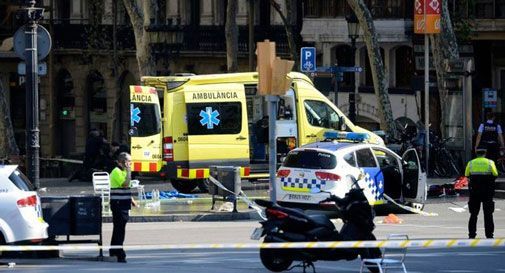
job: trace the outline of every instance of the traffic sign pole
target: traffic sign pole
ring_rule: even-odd
[[[37,22],[41,17],[42,12],[40,8],[35,8],[35,1],[29,1],[30,7],[25,9],[28,20],[28,22],[25,27],[25,33],[26,45],[25,52],[26,66],[27,70],[25,88],[26,86],[26,114],[27,118],[26,133],[27,172],[29,178],[34,185],[36,189],[40,188],[39,176],[40,174],[40,160],[39,155],[40,151],[39,134],[39,112],[38,71],[37,40]]]

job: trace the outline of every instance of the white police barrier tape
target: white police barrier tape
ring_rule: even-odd
[[[393,204],[405,210],[418,214],[425,216],[438,216],[438,214],[436,213],[421,211],[420,209],[416,209],[408,206],[403,205],[398,203],[386,194],[383,194],[384,198]]]
[[[251,208],[254,209],[263,220],[267,220],[267,218],[264,212],[264,210],[255,203],[248,198],[245,193],[241,190],[238,196],[241,199]],[[235,193],[229,190],[216,179],[213,177],[209,175],[209,181],[213,183],[217,186],[223,190],[235,195]]]
[[[339,241],[317,242],[301,242],[279,243],[238,243],[216,244],[170,244],[148,245],[103,246],[91,245],[78,246],[70,245],[55,246],[35,245],[29,246],[25,245],[21,246],[5,245],[0,246],[0,251],[45,251],[49,250],[70,251],[92,251],[115,249],[122,248],[126,250],[169,250],[192,249],[244,249],[277,248],[285,249],[296,248],[390,248],[455,248],[478,247],[505,247],[505,238],[499,238],[497,239],[443,239],[403,240],[388,240],[366,241]]]

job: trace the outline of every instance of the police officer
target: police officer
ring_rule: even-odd
[[[131,209],[131,205],[137,206],[136,202],[132,199],[130,187],[131,175],[131,158],[129,154],[125,152],[118,155],[118,167],[113,169],[110,175],[110,185],[111,189],[110,194],[110,207],[112,212],[113,222],[113,229],[111,241],[111,246],[122,246],[124,241],[126,225],[129,219],[129,210]],[[109,254],[117,257],[117,262],[126,263],[126,255],[123,249],[119,248],[120,249],[110,249]]]
[[[486,238],[493,238],[494,228],[493,218],[494,206],[493,195],[494,197],[495,180],[498,174],[495,164],[492,160],[486,158],[486,150],[481,148],[477,150],[477,157],[469,162],[466,167],[465,176],[469,178],[469,189],[470,195],[468,204],[470,213],[470,217],[468,225],[469,236],[470,240],[476,237],[476,230],[477,220],[480,209],[481,202],[483,206],[485,231]]]
[[[499,148],[498,141],[501,148],[504,148],[504,142],[503,138],[502,129],[500,125],[495,122],[495,116],[493,112],[487,112],[486,117],[487,121],[479,126],[478,130],[478,134],[476,138],[475,149],[482,148],[487,149],[487,157],[492,160],[497,160]]]

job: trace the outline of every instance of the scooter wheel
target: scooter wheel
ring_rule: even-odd
[[[290,259],[286,257],[286,256],[284,252],[278,249],[267,249],[264,248],[260,249],[260,258],[263,265],[269,270],[275,272],[280,272],[288,269],[291,265],[293,261]]]

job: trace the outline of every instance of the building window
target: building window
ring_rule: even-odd
[[[476,18],[492,18],[494,17],[493,6],[493,0],[475,0],[475,13]]]
[[[367,4],[374,18],[403,18],[403,11],[402,4],[403,0],[367,0]]]
[[[346,1],[338,0],[308,0],[304,2],[304,17],[312,17],[316,18],[325,17],[335,17],[340,16],[338,17],[344,16],[350,12],[350,8]]]
[[[410,87],[411,79],[415,69],[414,66],[413,51],[411,47],[407,46],[403,46],[396,49],[395,69],[396,87],[406,88]]]
[[[495,3],[496,11],[496,17],[499,18],[505,18],[505,0],[496,0],[496,5]]]

